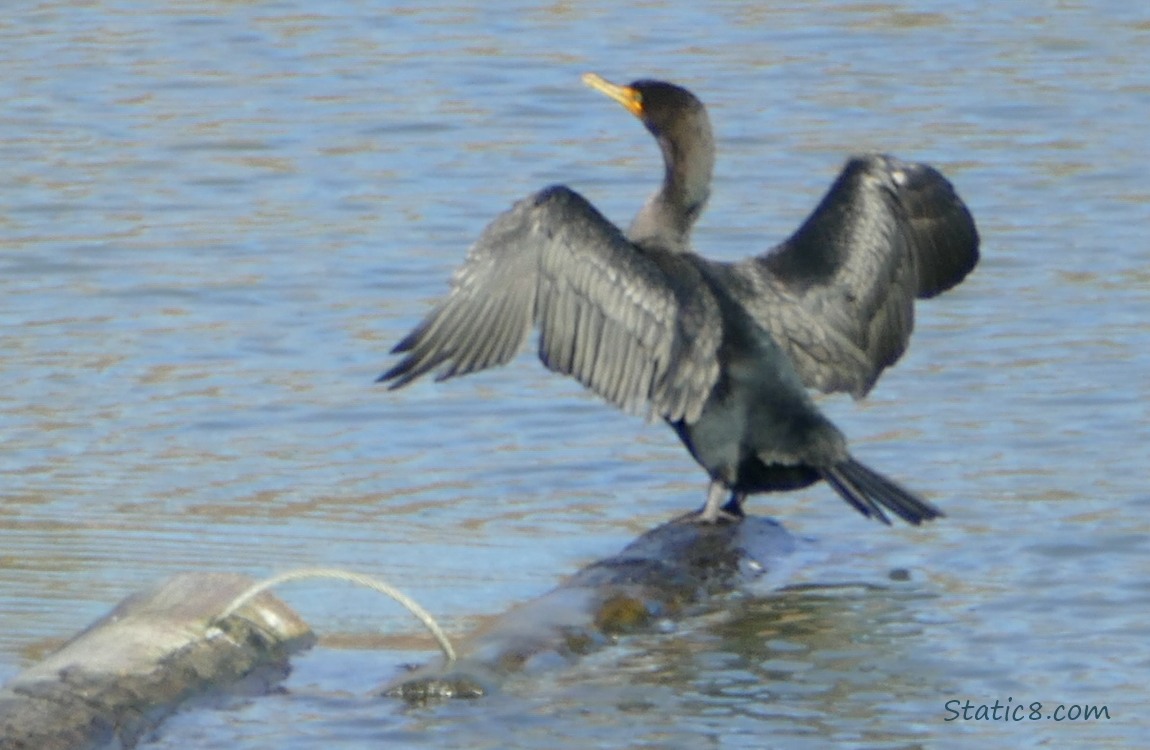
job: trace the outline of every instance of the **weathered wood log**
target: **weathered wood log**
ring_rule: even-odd
[[[587,566],[558,588],[516,607],[456,644],[459,659],[449,664],[431,664],[404,675],[380,689],[382,693],[416,703],[435,699],[479,697],[496,688],[502,679],[513,673],[570,661],[608,643],[620,635],[652,627],[698,611],[707,602],[747,586],[763,577],[796,548],[796,539],[778,523],[761,517],[748,517],[735,524],[703,525],[691,521],[693,513],[648,531],[616,555]]]
[[[289,655],[315,642],[309,627],[291,610],[272,595],[263,592],[221,621],[220,614],[254,582],[246,576],[230,574],[184,574],[130,597],[61,648],[0,688],[0,750],[72,750],[110,746],[130,748],[189,697],[226,691],[243,681],[248,689],[270,686],[287,674]],[[700,526],[685,517],[650,530],[616,555],[589,565],[554,590],[514,608],[456,644],[459,658],[450,664],[431,664],[393,681],[382,691],[413,703],[448,697],[476,697],[495,689],[507,675],[567,663],[627,633],[650,629],[701,610],[727,594],[757,583],[795,549],[796,541],[782,526],[768,519],[749,517],[738,523]]]
[[[246,689],[275,684],[287,673],[287,656],[315,642],[309,627],[289,608],[271,594],[263,593],[220,622],[214,620],[232,600],[255,582],[250,577],[233,574],[184,574],[173,577],[150,590],[134,594],[51,655],[14,678],[0,690],[0,750],[70,750],[111,746],[129,748],[187,698],[228,689],[244,679]]]

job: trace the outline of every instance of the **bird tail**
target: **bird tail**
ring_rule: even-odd
[[[842,498],[866,517],[873,517],[890,526],[890,521],[883,511],[884,507],[908,523],[914,525],[943,516],[941,511],[891,480],[852,458],[848,459],[833,466],[820,470],[821,477],[835,489]]]

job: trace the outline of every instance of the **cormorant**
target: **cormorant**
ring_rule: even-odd
[[[661,147],[665,169],[661,188],[647,201],[625,234],[570,187],[550,186],[520,201],[488,225],[454,276],[450,293],[392,350],[405,356],[378,379],[397,389],[436,369],[441,380],[509,362],[535,326],[539,329],[539,357],[550,370],[572,376],[613,405],[663,417],[712,478],[699,522],[742,517],[742,500],[750,493],[797,489],[825,479],[858,512],[889,524],[884,507],[912,525],[941,516],[940,510],[850,456],[844,435],[819,410],[806,389],[865,396],[882,372],[903,354],[913,327],[914,298],[930,298],[958,284],[977,264],[979,239],[972,217],[949,183],[935,168],[878,154],[851,158],[813,213],[792,236],[768,252],[733,263],[710,261],[690,251],[690,232],[708,200],[714,160],[714,142],[706,108],[689,90],[663,81],[640,80],[622,87],[589,73],[583,81],[620,103],[643,122]]]

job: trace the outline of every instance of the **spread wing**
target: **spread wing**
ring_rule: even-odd
[[[455,275],[449,295],[392,351],[405,357],[379,379],[396,389],[436,369],[440,380],[504,364],[516,354],[534,326],[539,329],[539,357],[548,368],[574,378],[616,406],[629,410],[648,410],[671,420],[696,420],[719,374],[716,353],[723,333],[717,305],[692,264],[642,253],[583,197],[562,186],[548,188],[516,204],[487,227]]]
[[[738,263],[730,269],[737,282],[738,296],[787,351],[806,385],[827,392],[844,391],[860,398],[868,392],[886,367],[896,362],[905,350],[913,327],[915,298],[929,298],[959,284],[978,262],[979,239],[972,216],[949,182],[929,165],[903,162],[889,156],[873,155],[850,160],[817,208],[793,236],[765,255]]]

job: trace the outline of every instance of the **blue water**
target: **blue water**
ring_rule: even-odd
[[[822,550],[793,575],[804,589],[732,605],[726,616],[684,623],[676,634],[632,638],[558,674],[522,679],[490,701],[407,710],[370,693],[404,664],[433,654],[371,643],[370,634],[416,634],[416,626],[389,604],[331,583],[285,587],[282,594],[328,641],[298,660],[285,694],[184,713],[164,725],[149,747],[533,747],[1133,747],[1150,729],[1146,711],[1150,423],[1150,177],[1144,152],[1150,103],[1150,13],[1135,4],[880,3],[499,5],[360,3],[23,3],[0,23],[0,183],[0,678],[7,678],[130,593],[176,571],[225,569],[263,575],[312,564],[387,575],[458,632],[537,593],[658,522],[702,502],[705,477],[666,428],[615,412],[525,355],[509,368],[391,394],[371,382],[388,364],[387,349],[426,312],[485,223],[515,200],[551,182],[566,182],[625,224],[658,180],[658,152],[638,122],[578,81],[590,69],[616,80],[661,76],[692,87],[710,107],[721,152],[711,204],[695,235],[701,253],[731,259],[768,248],[800,223],[850,153],[879,149],[940,166],[970,204],[984,237],[984,262],[960,289],[921,306],[911,350],[862,404],[835,397],[822,401],[863,460],[918,489],[949,514],[928,529],[882,528],[855,515],[825,488],[752,500],[751,510],[775,515]],[[946,701],[1007,702],[1108,705],[1110,722],[947,722]]]

